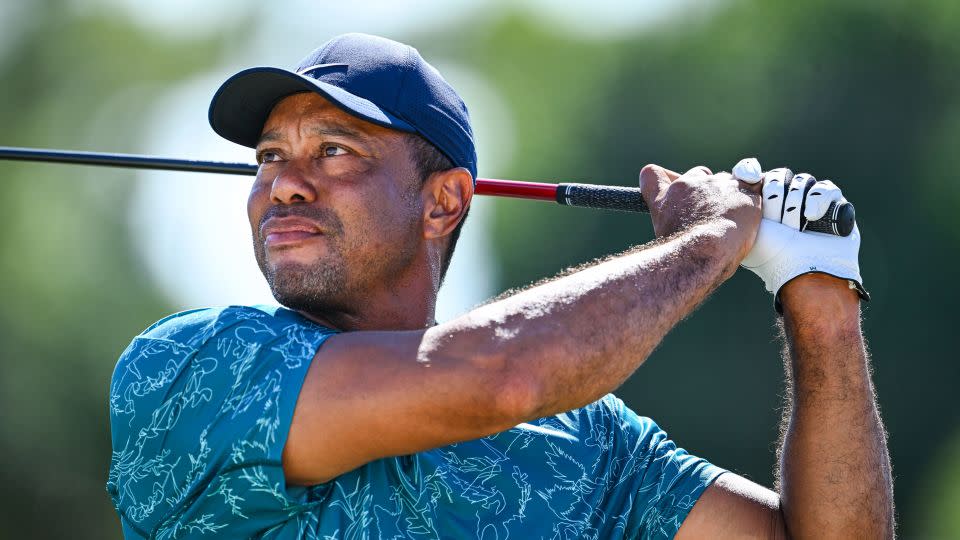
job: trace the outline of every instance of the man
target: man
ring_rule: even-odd
[[[801,232],[804,220],[821,218],[829,202],[842,200],[836,186],[782,169],[766,173],[756,186],[698,167],[681,176],[650,165],[639,176],[659,240],[484,306],[442,325],[433,321],[436,296],[472,197],[477,161],[467,110],[457,94],[413,48],[385,39],[353,33],[333,39],[305,59],[295,72],[259,67],[236,74],[219,89],[209,110],[212,128],[230,140],[255,148],[260,168],[247,201],[255,254],[275,297],[282,305],[193,310],[164,318],[135,338],[116,365],[110,394],[113,452],[108,486],[127,538],[573,538],[892,537],[893,528],[890,466],[859,325],[858,231],[848,239]],[[680,450],[652,420],[638,416],[610,394],[645,360],[666,333],[744,263],[763,278],[782,312],[793,382],[790,415],[781,452],[778,493],[769,490]]]

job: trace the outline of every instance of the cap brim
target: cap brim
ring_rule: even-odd
[[[263,126],[274,106],[282,99],[292,94],[303,92],[316,92],[350,114],[373,123],[390,128],[410,132],[417,131],[411,125],[381,108],[370,101],[352,94],[336,86],[285,70],[272,67],[257,67],[239,72],[223,83],[212,99],[209,111],[209,122],[214,131],[226,139],[241,145],[253,148],[257,145]]]

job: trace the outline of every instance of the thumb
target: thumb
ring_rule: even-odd
[[[754,185],[761,182],[763,173],[762,168],[757,159],[752,157],[743,159],[736,164],[732,170],[733,177],[748,184]]]
[[[647,164],[641,171],[639,177],[639,184],[644,199],[648,204],[656,199],[659,193],[669,185],[673,181],[681,176],[677,173],[654,164]]]

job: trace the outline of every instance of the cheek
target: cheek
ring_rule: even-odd
[[[316,159],[312,161],[312,175],[317,178],[326,178],[346,184],[355,184],[362,183],[372,176],[376,175],[380,172],[367,160],[356,156],[349,155],[322,159]]]
[[[358,204],[348,209],[341,207],[338,211],[345,223],[349,220],[350,226],[346,232],[350,244],[364,251],[382,253],[406,246],[415,241],[421,216],[415,206],[408,200],[395,193],[370,194]]]
[[[263,215],[266,210],[268,201],[266,191],[263,187],[262,183],[255,181],[248,196],[247,205],[247,210],[248,218],[252,232],[256,236],[259,223]]]

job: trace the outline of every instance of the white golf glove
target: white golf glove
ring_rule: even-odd
[[[829,180],[818,181],[810,175],[803,173],[794,175],[789,169],[779,168],[760,174],[760,165],[754,158],[739,162],[732,172],[734,176],[751,184],[763,180],[762,205],[763,217],[754,246],[741,265],[758,275],[764,282],[767,290],[775,295],[775,307],[778,313],[783,313],[778,294],[784,284],[803,273],[820,272],[848,280],[850,288],[855,289],[863,300],[869,300],[869,295],[863,286],[858,261],[860,234],[855,224],[851,234],[846,237],[801,230],[808,222],[823,218],[830,204],[846,202],[839,188]]]

